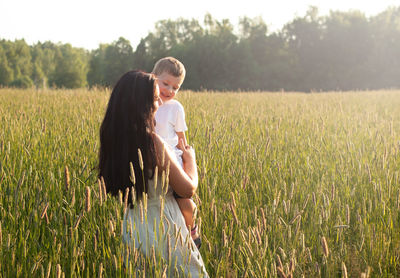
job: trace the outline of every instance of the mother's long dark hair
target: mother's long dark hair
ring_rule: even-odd
[[[103,177],[105,182],[107,191],[116,196],[120,189],[123,194],[127,187],[135,186],[136,193],[136,197],[140,198],[143,192],[147,192],[148,179],[153,178],[156,161],[156,157],[154,144],[152,136],[154,129],[154,114],[156,110],[155,103],[155,77],[151,74],[146,73],[139,71],[131,71],[124,74],[116,84],[111,94],[105,116],[101,125],[100,132],[99,175]],[[130,178],[130,162],[132,162],[134,169],[136,182],[134,186]],[[138,149],[140,149],[142,155],[144,170],[140,168]],[[129,194],[129,202],[131,202],[131,194]]]

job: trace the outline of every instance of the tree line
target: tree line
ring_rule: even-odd
[[[238,26],[234,26],[228,19],[216,20],[209,14],[205,15],[203,23],[193,19],[162,20],[156,23],[153,31],[148,33],[134,49],[128,40],[122,37],[109,44],[102,44],[96,49],[91,51],[73,47],[69,44],[56,44],[51,42],[37,43],[30,46],[23,40],[0,40],[0,85],[19,87],[54,87],[73,88],[99,86],[112,86],[124,72],[133,69],[151,71],[155,61],[164,56],[174,56],[183,62],[187,70],[187,77],[182,87],[193,90],[293,90],[298,91],[400,88],[400,7],[392,7],[379,14],[369,17],[358,11],[331,11],[329,15],[319,16],[317,7],[310,7],[305,15],[293,19],[276,32],[269,32],[268,27],[262,19],[244,17],[239,20]]]

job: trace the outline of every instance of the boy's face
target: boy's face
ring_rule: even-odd
[[[157,76],[157,80],[160,92],[160,97],[163,102],[173,99],[180,88],[180,87],[183,82],[183,78],[181,77],[176,77],[166,72],[161,73],[163,74]]]
[[[160,96],[159,86],[157,84],[154,92],[155,96],[154,94],[154,105],[156,111],[161,104],[162,106],[162,100]]]

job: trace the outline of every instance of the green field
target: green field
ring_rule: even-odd
[[[179,98],[186,110],[189,143],[195,146],[200,178],[197,198],[203,243],[201,252],[211,277],[277,277],[281,271],[288,277],[341,277],[347,272],[348,277],[400,277],[400,91],[307,94],[299,93],[246,93],[180,92]],[[124,246],[120,237],[123,206],[117,198],[101,198],[96,176],[97,157],[99,145],[99,128],[109,96],[109,90],[47,90],[43,91],[0,89],[0,277],[127,277],[135,267],[135,260],[126,268],[123,263]],[[139,276],[160,277],[165,269],[161,262],[153,263],[154,258],[139,258],[141,268],[135,268]],[[90,191],[90,210],[85,209],[88,187]],[[325,238],[329,250],[323,250],[322,242]],[[67,166],[69,182],[64,178]]]

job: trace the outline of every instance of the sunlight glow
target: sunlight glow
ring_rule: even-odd
[[[202,22],[205,14],[209,13],[218,20],[228,18],[233,25],[237,25],[239,18],[245,16],[252,18],[260,15],[267,24],[270,31],[276,31],[297,16],[303,16],[310,6],[318,6],[321,15],[328,14],[330,10],[360,10],[368,16],[375,15],[390,6],[400,6],[400,1],[391,0],[371,1],[360,1],[344,0],[332,1],[324,0],[292,1],[288,0],[272,1],[264,1],[250,0],[238,2],[209,0],[199,1],[190,1],[178,0],[164,1],[156,0],[151,2],[120,0],[112,1],[96,0],[40,0],[36,1],[26,0],[0,0],[0,39],[7,39],[11,40],[24,38],[29,44],[49,40],[53,42],[71,43],[73,46],[94,49],[101,43],[110,43],[122,36],[129,40],[134,47],[144,37],[153,30],[155,22],[163,19],[194,18]]]

